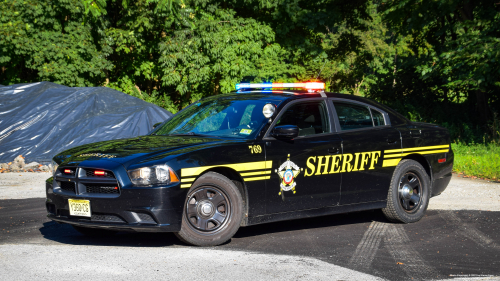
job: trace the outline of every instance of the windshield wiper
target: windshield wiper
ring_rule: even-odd
[[[204,137],[208,135],[198,134],[193,132],[189,132],[187,133],[183,133],[173,134],[169,134],[169,136],[202,136]]]

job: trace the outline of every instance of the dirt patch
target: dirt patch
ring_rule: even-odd
[[[24,172],[18,173],[11,172],[13,173],[4,173],[0,174],[0,200],[5,199],[15,199],[38,198],[46,197],[45,186],[45,180],[51,177],[51,173],[47,172],[42,172],[36,173]]]

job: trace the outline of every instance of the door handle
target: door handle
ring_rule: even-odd
[[[420,136],[422,133],[420,129],[411,129],[410,132],[411,135],[414,136]]]
[[[339,150],[339,148],[335,147],[331,148],[329,148],[328,151],[330,154],[338,154]]]

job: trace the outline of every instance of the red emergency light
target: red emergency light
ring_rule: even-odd
[[[95,170],[94,173],[94,175],[101,176],[105,176],[106,174],[106,172],[105,171]]]
[[[236,85],[236,90],[245,89],[245,88],[249,89],[254,88],[301,88],[309,90],[324,90],[325,88],[325,83],[321,82],[305,82],[301,83],[241,83]]]

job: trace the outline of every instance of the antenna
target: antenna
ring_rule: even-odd
[[[316,78],[315,79],[317,80],[321,73],[323,68],[324,68],[324,67],[326,63],[327,59],[325,57],[325,61]]]

